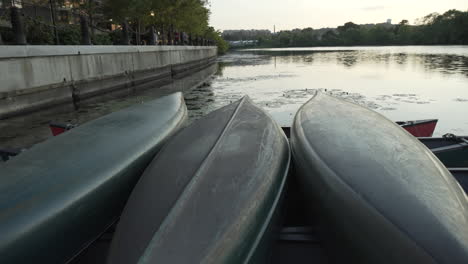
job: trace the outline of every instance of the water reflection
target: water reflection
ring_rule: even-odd
[[[213,74],[218,77],[222,77],[223,76],[223,72],[225,68],[228,64],[227,62],[221,61],[217,63],[218,67],[216,72]]]
[[[361,64],[375,64],[398,65],[402,66],[413,65],[421,67],[425,70],[431,72],[436,71],[445,74],[463,74],[468,77],[468,56],[464,55],[447,54],[439,53],[432,54],[428,53],[385,53],[372,51],[364,52],[361,50],[341,50],[327,50],[321,51],[313,50],[309,51],[305,50],[287,50],[281,51],[262,50],[235,52],[228,55],[224,60],[227,65],[234,66],[262,65],[269,64],[272,60],[276,66],[276,62],[283,63],[300,63],[304,64],[325,63],[335,62],[339,65],[343,65],[347,68],[351,68],[356,65]]]
[[[408,59],[408,54],[402,53],[400,53],[395,55],[394,59],[397,64],[404,65],[407,63]]]
[[[445,55],[435,54],[433,55],[427,55],[421,56],[416,58],[417,62],[422,64],[426,70],[442,72],[444,74],[454,74],[458,73],[468,76],[468,57],[463,56],[451,55]]]
[[[161,87],[155,87],[152,89],[145,89],[128,91],[123,98],[122,93],[108,94],[101,97],[96,97],[86,101],[82,101],[79,110],[75,111],[72,105],[34,113],[26,116],[20,116],[4,120],[0,124],[0,148],[9,149],[18,149],[27,148],[52,136],[48,125],[50,122],[78,124],[79,125],[102,116],[130,106],[152,100],[159,97],[179,91],[184,93],[188,107],[193,109],[190,115],[203,115],[205,112],[200,108],[208,109],[215,100],[214,88],[209,85],[209,80],[212,80],[212,75],[216,72],[222,76],[222,66],[219,68],[216,63],[197,72],[179,79],[174,79],[171,83]],[[198,95],[195,97],[189,95],[193,92]],[[195,86],[199,87],[194,90],[189,89]],[[219,106],[212,106],[215,108]]]
[[[348,52],[346,53],[338,54],[337,58],[337,62],[338,64],[342,64],[345,66],[350,68],[358,62],[358,56],[357,52]]]
[[[328,48],[324,50],[258,50],[233,52],[219,58],[219,71],[209,86],[193,90],[187,98],[192,118],[196,118],[239,99],[244,95],[249,95],[256,104],[270,112],[281,125],[289,125],[299,107],[319,90],[378,111],[393,120],[412,120],[434,118],[440,119],[436,135],[441,135],[445,133],[468,134],[468,68],[468,47],[384,47]]]

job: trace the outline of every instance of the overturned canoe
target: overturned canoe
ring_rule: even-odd
[[[427,119],[427,120],[405,121],[397,121],[396,123],[402,127],[415,137],[432,137],[433,134],[435,129],[438,122],[438,119]]]
[[[298,178],[308,197],[309,205],[315,204],[321,208],[325,222],[330,226],[336,240],[347,249],[348,262],[365,263],[468,263],[468,205],[465,194],[455,179],[430,150],[395,124],[379,114],[354,104],[337,99],[322,93],[318,93],[298,111],[292,128],[291,145]]]
[[[162,145],[186,120],[186,108],[181,94],[178,93],[116,112],[87,123],[64,134],[37,145],[0,166],[0,263],[65,263],[85,248],[118,218],[133,187],[148,164]]]
[[[220,109],[202,118],[183,130],[170,140],[148,167],[133,191],[125,208],[113,239],[107,263],[172,263],[262,263],[266,254],[265,247],[274,214],[283,189],[290,162],[290,153],[287,140],[280,128],[267,114],[252,104],[247,97],[237,102]]]

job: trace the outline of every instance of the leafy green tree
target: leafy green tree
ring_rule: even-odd
[[[154,25],[161,32],[165,35],[168,32],[176,31],[189,33],[196,35],[202,36],[209,27],[208,22],[210,13],[208,7],[208,0],[120,0],[106,0],[104,3],[104,8],[106,15],[114,21],[118,22],[122,22],[126,20],[133,22],[133,24],[137,23],[143,27]]]
[[[394,32],[395,36],[395,40],[396,44],[402,45],[406,45],[414,43],[412,40],[413,36],[413,29],[409,24],[408,20],[402,20],[395,28]]]
[[[229,47],[229,44],[222,38],[221,33],[220,31],[216,31],[213,27],[208,27],[204,33],[204,36],[205,38],[214,40],[217,46],[218,50],[218,54],[224,54],[228,51]]]
[[[345,32],[351,30],[357,30],[359,29],[359,25],[356,24],[352,22],[348,22],[343,25],[344,26],[340,26],[336,29],[341,32]]]
[[[338,35],[332,30],[328,30],[322,37],[322,41],[323,45],[328,46],[338,45],[340,44],[340,40]]]

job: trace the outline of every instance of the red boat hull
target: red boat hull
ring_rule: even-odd
[[[432,137],[438,121],[439,120],[435,119],[433,120],[409,121],[410,122],[396,122],[399,124],[406,130],[414,136],[417,137]]]
[[[57,136],[75,127],[77,125],[68,124],[50,123],[49,126],[51,131],[53,135],[53,136]]]

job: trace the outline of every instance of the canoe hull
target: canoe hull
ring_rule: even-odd
[[[311,211],[317,206],[321,209],[323,220],[337,243],[347,249],[345,255],[351,259],[347,262],[362,263],[466,263],[468,259],[468,211],[465,194],[451,174],[426,147],[395,124],[381,115],[356,105],[319,93],[298,111],[292,129],[291,142],[294,162],[298,178],[307,196]]]
[[[204,117],[182,131],[169,142],[151,163],[135,188],[127,204],[116,231],[107,263],[265,263],[268,256],[267,244],[272,241],[269,237],[280,201],[289,167],[290,154],[287,140],[283,133],[273,120],[260,109],[254,106],[247,98],[220,109]]]
[[[63,263],[68,261],[91,243],[110,225],[118,218],[133,187],[149,162],[165,141],[182,126],[186,119],[186,110],[182,95],[178,93],[116,112],[87,123],[64,134],[37,145],[8,162],[0,166],[0,231],[0,263]]]
[[[411,134],[416,137],[432,137],[433,134],[435,130],[438,120],[436,119],[431,119],[429,120],[419,120],[415,121],[399,122],[395,122],[398,124]]]

